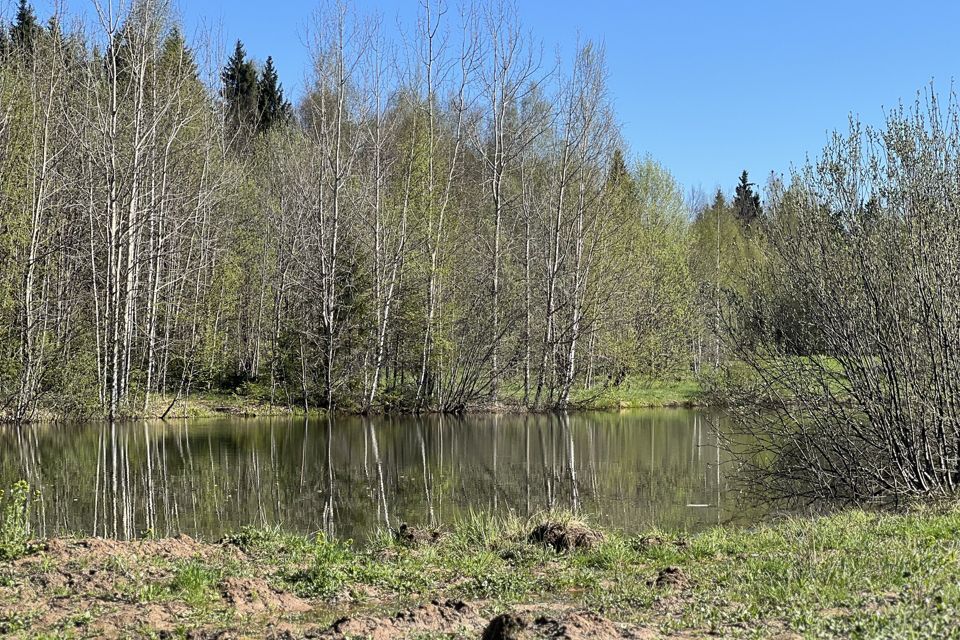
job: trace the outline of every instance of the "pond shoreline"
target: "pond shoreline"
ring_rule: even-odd
[[[271,403],[269,399],[227,392],[191,393],[174,401],[173,397],[159,396],[152,398],[147,410],[122,414],[117,420],[145,420],[166,419],[170,420],[215,418],[227,416],[240,417],[317,417],[329,413],[323,408],[311,408],[306,412],[302,406]],[[565,411],[571,413],[594,412],[613,412],[637,409],[670,408],[682,409],[707,408],[711,406],[699,384],[693,381],[654,381],[637,387],[608,389],[591,396],[576,399]],[[520,402],[505,401],[494,404],[477,403],[456,411],[423,410],[420,415],[473,415],[496,414],[511,415],[556,413],[563,410],[550,408],[536,409],[525,406]],[[29,422],[36,423],[78,420],[109,420],[106,416],[93,412],[75,415],[59,413],[49,408],[43,408]],[[402,416],[419,415],[414,410],[379,407],[369,414]],[[334,415],[362,415],[361,411],[344,408],[335,410]],[[12,422],[0,413],[0,424]]]
[[[634,535],[596,532],[565,516],[496,520],[479,515],[443,531],[409,529],[380,535],[370,548],[273,530],[247,529],[213,544],[184,537],[130,541],[58,538],[29,544],[25,556],[0,562],[0,632],[21,636],[48,634],[154,637],[376,637],[476,637],[517,638],[703,637],[836,637],[945,636],[955,633],[960,604],[956,565],[960,548],[960,509],[924,508],[898,514],[854,510],[817,518],[793,518],[748,529],[717,528],[686,537],[655,531]]]

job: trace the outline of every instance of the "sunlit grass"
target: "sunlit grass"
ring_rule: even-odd
[[[194,621],[218,619],[229,611],[220,596],[220,585],[231,576],[262,577],[278,590],[290,592],[341,615],[349,607],[375,606],[379,610],[392,611],[436,599],[464,599],[496,612],[521,604],[552,604],[601,611],[605,617],[666,632],[689,630],[726,635],[766,636],[788,631],[811,637],[955,637],[960,611],[960,509],[948,506],[917,508],[900,514],[851,510],[820,518],[791,518],[746,529],[717,528],[689,536],[656,530],[630,536],[612,531],[586,549],[561,552],[529,541],[530,530],[546,520],[576,525],[578,518],[572,513],[539,514],[531,518],[490,516],[476,511],[447,526],[436,540],[416,543],[398,541],[385,529],[365,544],[287,533],[278,528],[245,529],[191,559],[170,561],[127,554],[105,561],[100,570],[109,572],[123,597],[140,603],[184,603]],[[23,618],[0,621],[10,630],[31,623]],[[667,571],[680,578],[673,582],[660,580]],[[42,560],[33,566],[46,572]],[[167,576],[158,582],[149,576]]]
[[[221,573],[218,567],[209,565],[198,559],[193,559],[178,565],[175,569],[174,576],[169,586],[169,590],[172,595],[195,607],[200,607],[213,601],[216,595],[216,586],[220,579]]]
[[[639,408],[682,407],[699,406],[705,402],[702,388],[699,382],[693,379],[673,380],[651,380],[640,378],[629,378],[621,384],[604,389],[576,390],[572,396],[572,402],[579,407],[605,410]]]

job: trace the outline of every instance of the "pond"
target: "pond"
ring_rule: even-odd
[[[279,526],[303,533],[321,532],[362,541],[387,524],[441,525],[477,512],[526,516],[553,508],[579,513],[600,526],[632,531],[653,527],[689,531],[750,517],[737,503],[731,483],[729,457],[716,447],[716,415],[694,410],[667,409],[595,414],[443,416],[312,419],[247,418],[106,424],[42,425],[0,429],[0,487],[22,478],[39,490],[34,512],[36,535],[77,534],[129,538],[151,533],[163,536],[181,533],[212,540],[246,525]]]

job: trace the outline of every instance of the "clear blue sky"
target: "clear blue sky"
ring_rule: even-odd
[[[730,192],[742,168],[763,185],[770,171],[784,172],[824,146],[829,131],[846,126],[849,113],[859,114],[865,122],[880,123],[884,109],[912,99],[933,80],[938,91],[947,92],[960,67],[960,2],[824,1],[703,1],[516,0],[524,26],[544,43],[548,53],[558,45],[568,53],[578,35],[603,41],[607,48],[611,88],[626,139],[634,155],[649,154],[668,168],[686,188],[699,185],[709,192],[719,185]],[[317,4],[311,1],[178,0],[188,33],[205,26],[215,29],[228,48],[239,37],[258,61],[273,55],[285,86],[296,95],[305,72],[306,55],[301,36],[306,20]],[[378,9],[389,26],[400,20],[412,25],[418,0],[356,0],[358,10]],[[89,7],[87,0],[65,0],[72,12]],[[34,1],[42,18],[49,14],[50,0]],[[10,16],[12,0],[0,0],[0,4]]]

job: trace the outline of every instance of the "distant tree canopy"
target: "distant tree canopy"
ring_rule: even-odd
[[[163,5],[133,2],[118,24],[90,34],[71,31],[57,15],[43,29],[28,2],[21,2],[13,22],[0,32],[0,264],[0,415],[23,419],[52,404],[77,413],[125,415],[197,390],[218,389],[259,393],[276,402],[359,410],[460,411],[471,405],[507,401],[533,408],[567,408],[630,380],[708,375],[736,355],[724,336],[738,334],[741,346],[768,346],[808,357],[827,347],[809,312],[814,300],[809,289],[772,288],[771,268],[784,268],[771,253],[770,235],[790,220],[778,195],[765,210],[746,170],[732,189],[689,211],[671,174],[654,160],[631,158],[613,116],[602,48],[586,45],[575,53],[570,78],[543,63],[512,18],[490,19],[474,44],[450,36],[463,26],[422,8],[417,34],[398,52],[382,45],[383,32],[347,12],[324,11],[317,20],[309,82],[295,109],[286,97],[272,56],[259,68],[238,39],[213,87],[204,85],[192,45]],[[864,215],[851,221],[848,203],[822,203],[836,234],[849,235],[865,224],[884,225],[884,201],[855,205]]]
[[[610,167],[608,173],[608,181],[611,186],[616,187],[628,183],[630,179],[630,175],[621,149],[618,147],[615,149],[610,162]]]
[[[118,22],[91,33],[64,32],[58,15],[43,29],[29,4],[23,1],[13,22],[0,28],[0,220],[0,417],[27,418],[50,406],[64,413],[129,415],[199,390],[224,389],[309,407],[458,411],[476,403],[508,401],[527,407],[569,407],[631,377],[685,377],[699,366],[696,348],[709,328],[697,310],[690,223],[677,184],[654,160],[634,161],[622,145],[607,91],[602,48],[586,45],[575,54],[573,81],[544,66],[513,19],[490,20],[483,47],[460,43],[452,16],[424,10],[407,51],[392,52],[367,21],[333,10],[317,19],[311,77],[294,113],[271,56],[259,68],[238,40],[224,63],[216,86],[204,86],[191,46],[173,16],[157,3],[132,3]]]

